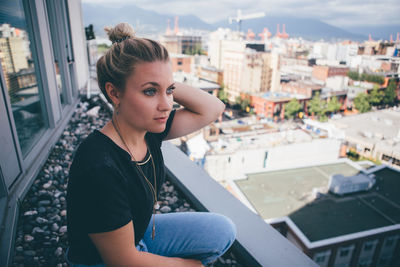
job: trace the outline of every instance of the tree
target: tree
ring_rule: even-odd
[[[363,73],[361,75],[357,72],[353,71],[349,71],[347,75],[350,78],[355,81],[365,81],[374,83],[383,84],[384,82],[384,77],[378,75]]]
[[[234,108],[237,109],[235,108],[239,108],[243,111],[246,112],[246,108],[249,107],[250,109],[250,99],[247,97],[246,96],[243,100],[240,95],[235,98],[235,103]]]
[[[368,95],[364,93],[359,93],[354,99],[353,101],[356,109],[360,112],[363,113],[368,111],[372,108],[371,107],[368,101]]]
[[[390,80],[389,84],[385,90],[384,93],[383,101],[385,105],[389,105],[392,106],[395,104],[397,95],[396,92],[396,84],[394,80]]]
[[[302,106],[298,101],[296,98],[292,98],[286,105],[285,103],[285,117],[287,118],[291,118],[296,117],[298,113],[302,110]]]
[[[358,81],[356,80],[359,80],[359,76],[358,72],[350,71],[349,71],[347,75],[350,79]]]
[[[226,104],[228,101],[228,94],[224,89],[222,86],[218,93],[218,98],[223,102]]]
[[[250,107],[250,99],[247,97],[241,100],[243,101],[240,103],[242,110],[242,111],[246,111],[247,107]]]
[[[334,98],[330,98],[332,99],[327,103],[326,112],[331,113],[335,113],[339,111],[341,107],[341,103],[338,101],[337,97],[332,97]]]
[[[308,112],[312,114],[312,115],[321,116],[324,112],[326,102],[321,100],[319,93],[320,92],[317,92],[308,104]]]
[[[369,103],[373,106],[378,106],[382,104],[382,101],[384,96],[384,92],[380,91],[379,90],[379,86],[375,85],[374,88],[369,95],[369,100],[368,98]]]

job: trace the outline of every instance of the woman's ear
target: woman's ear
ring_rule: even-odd
[[[110,99],[111,99],[115,106],[117,106],[119,104],[120,100],[120,95],[118,90],[112,83],[108,82],[106,82],[105,87],[107,93]]]

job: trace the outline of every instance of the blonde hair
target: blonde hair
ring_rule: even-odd
[[[96,66],[98,83],[99,87],[109,103],[114,104],[108,95],[105,88],[106,82],[110,82],[123,94],[127,77],[134,73],[135,65],[139,63],[160,61],[164,62],[169,61],[169,55],[167,49],[157,41],[146,38],[142,38],[136,37],[133,28],[127,23],[120,23],[113,27],[105,27],[104,29],[107,33],[110,40],[113,43],[111,48],[102,56],[98,60]]]

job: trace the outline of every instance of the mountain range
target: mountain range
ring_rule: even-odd
[[[362,41],[367,39],[370,32],[374,39],[388,39],[390,34],[393,34],[393,38],[396,38],[396,32],[400,32],[400,25],[392,25],[368,27],[367,26],[351,27],[344,29],[328,24],[317,19],[311,18],[271,16],[242,21],[241,30],[247,33],[247,29],[251,29],[256,34],[261,33],[266,26],[272,34],[276,33],[277,24],[281,25],[280,31],[284,23],[286,27],[286,31],[290,36],[299,37],[310,40],[346,40]],[[167,15],[144,9],[132,4],[116,7],[105,6],[100,4],[83,3],[82,7],[85,26],[93,24],[96,36],[103,37],[107,37],[103,29],[105,25],[114,25],[120,22],[127,22],[131,24],[139,36],[156,36],[165,32],[167,25],[167,19],[170,19],[170,28],[173,29],[174,25],[174,15]],[[226,19],[211,24],[204,21],[194,15],[187,15],[183,16],[179,16],[179,28],[196,29],[209,31],[213,31],[220,27],[225,27],[237,30],[237,24],[229,24],[228,20]]]

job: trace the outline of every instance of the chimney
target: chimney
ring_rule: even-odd
[[[279,38],[281,37],[279,26],[281,25],[277,24],[277,31],[275,36]]]
[[[179,30],[178,21],[178,16],[175,16],[175,20],[174,33],[175,35],[178,34]]]
[[[170,23],[170,19],[167,19],[167,24],[166,35],[171,35]]]
[[[258,36],[260,36],[262,41],[263,41],[267,38],[270,38],[272,34],[269,32],[268,28],[264,28],[262,33],[258,34]]]
[[[286,33],[285,28],[285,24],[283,24],[282,28],[283,27],[281,36],[283,37],[281,38],[287,38],[290,36]]]

